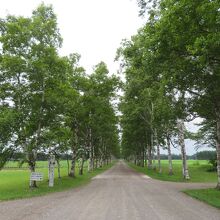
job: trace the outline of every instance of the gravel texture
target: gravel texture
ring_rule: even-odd
[[[92,182],[85,186],[63,192],[49,194],[45,196],[32,198],[28,199],[0,202],[0,220],[41,220],[45,219],[56,220],[115,220],[119,219],[128,220],[173,220],[209,220],[220,220],[220,210],[212,207],[194,199],[184,194],[179,190],[188,189],[210,187],[214,186],[213,184],[191,183],[182,183],[166,182],[152,179],[142,174],[136,172],[127,166],[123,161],[120,161],[110,169],[103,173],[93,178]]]

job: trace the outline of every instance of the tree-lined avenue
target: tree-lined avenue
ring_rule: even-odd
[[[220,211],[199,201],[192,199],[179,191],[188,188],[200,188],[214,186],[213,184],[208,184],[198,183],[194,184],[190,183],[179,183],[163,182],[151,179],[146,176],[136,172],[127,166],[123,161],[119,161],[117,164],[107,171],[95,177],[89,185],[79,188],[63,192],[51,194],[47,196],[14,201],[2,202],[0,208],[0,213],[1,219],[7,220],[44,219],[61,219],[82,220],[86,219],[93,220],[103,220],[124,219],[128,220],[149,219],[153,220],[162,219],[179,219],[204,220],[206,219],[215,220],[219,219]]]

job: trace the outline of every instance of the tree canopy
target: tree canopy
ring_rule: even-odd
[[[79,160],[90,160],[90,170],[99,162],[101,166],[106,161],[111,159],[112,155],[119,156],[119,146],[116,110],[113,101],[119,85],[119,79],[113,74],[109,74],[106,64],[102,61],[94,67],[94,72],[90,75],[86,74],[84,68],[79,65],[80,55],[76,53],[63,57],[59,55],[58,51],[62,44],[62,38],[57,25],[57,18],[51,5],[42,4],[35,10],[34,10],[31,17],[13,16],[9,15],[5,18],[0,20],[0,131],[0,150],[1,168],[8,159],[10,159],[14,152],[22,152],[25,156],[22,160],[28,162],[31,171],[35,171],[35,164],[39,154],[43,152],[47,154],[51,152],[55,154],[58,159],[60,154],[71,154],[72,166],[71,164],[70,176],[75,176],[75,163]]]

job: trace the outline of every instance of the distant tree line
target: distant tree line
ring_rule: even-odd
[[[191,155],[187,155],[188,160],[189,159],[196,160],[207,160],[216,159],[216,152],[214,151],[201,151]],[[18,161],[22,158],[25,157],[25,154],[21,152],[14,152],[10,159],[13,161]],[[37,157],[38,161],[47,161],[49,157],[49,156],[47,153],[39,152]],[[59,154],[59,158],[62,160],[66,160],[66,159],[71,157],[71,156],[70,152],[69,154]],[[181,160],[182,158],[181,154],[177,155],[178,154],[172,154],[172,159],[175,160]],[[165,154],[160,154],[161,160],[167,160],[167,155]]]
[[[215,159],[216,161],[216,152],[214,151],[200,151],[202,152],[198,152],[192,155],[186,155],[187,159],[192,160],[210,160]],[[177,155],[178,154],[172,154],[172,159],[175,160],[182,160],[182,156],[181,154]],[[167,160],[167,155],[165,154],[161,154],[160,156],[161,160]]]

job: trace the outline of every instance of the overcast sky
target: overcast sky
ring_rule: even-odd
[[[28,16],[31,16],[32,11],[42,2],[46,4],[52,4],[57,15],[59,28],[64,41],[63,42],[63,46],[60,52],[63,55],[67,55],[70,53],[77,52],[82,55],[81,63],[88,72],[92,71],[92,67],[101,61],[106,62],[111,73],[112,72],[116,72],[117,66],[114,62],[116,51],[119,46],[122,39],[128,38],[136,33],[138,28],[143,24],[143,20],[138,15],[138,8],[135,0],[43,0],[0,0],[0,17],[4,17],[8,14]]]
[[[89,73],[92,71],[92,67],[101,61],[106,62],[111,73],[116,73],[118,66],[114,61],[117,49],[124,38],[129,38],[136,33],[138,29],[143,25],[144,21],[138,15],[138,8],[135,0],[43,0],[0,0],[0,18],[4,17],[8,14],[27,16],[31,16],[32,11],[41,3],[52,4],[55,12],[57,14],[58,24],[63,40],[63,46],[60,51],[61,55],[67,55],[74,52],[81,54],[81,64]],[[192,155],[195,151],[191,141],[186,141],[187,145],[187,153]],[[195,131],[196,128],[192,123],[187,125],[188,128]],[[180,153],[180,150],[174,150],[174,153]]]

